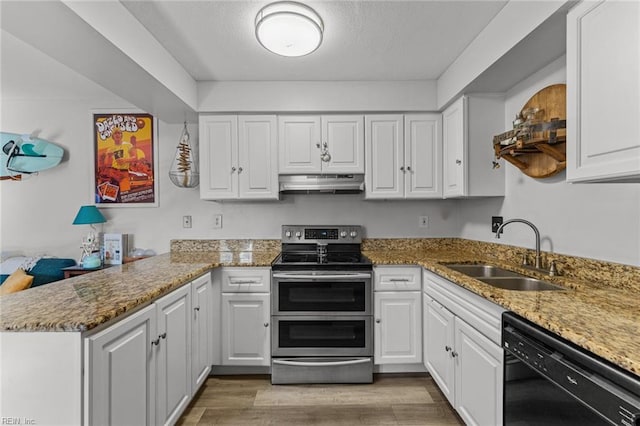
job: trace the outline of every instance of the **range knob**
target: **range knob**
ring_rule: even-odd
[[[346,238],[347,236],[347,232],[345,231],[341,231],[340,233],[340,237],[342,238]]]
[[[301,233],[300,231],[296,231],[295,235],[299,240],[301,237]]]
[[[286,238],[291,238],[292,234],[290,230],[289,232],[288,229],[285,233]]]
[[[357,231],[351,231],[350,233],[350,237],[352,238],[356,238],[358,234]]]

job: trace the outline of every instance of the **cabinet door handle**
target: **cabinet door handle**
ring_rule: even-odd
[[[409,171],[411,171],[411,167],[409,166],[407,166],[407,171],[411,172]]]
[[[451,354],[452,357],[454,358],[458,356],[458,353],[454,351],[452,351]]]
[[[269,324],[270,323],[266,322],[263,324],[265,328],[269,326]]]
[[[154,345],[159,345],[160,340],[159,336],[157,339],[151,341],[151,344]]]
[[[379,324],[380,322],[381,324],[381,318],[380,320],[379,318],[374,321]]]
[[[164,339],[166,339],[167,334],[165,331],[163,334],[159,335],[159,338]]]
[[[447,345],[446,347],[445,345],[445,351],[449,352],[450,351],[453,349],[451,347]]]
[[[400,168],[401,171],[405,172],[405,168],[406,167],[402,166]]]
[[[233,174],[236,170],[236,167],[232,166],[231,171]]]
[[[410,280],[406,278],[392,278],[388,280],[391,282],[409,282]]]
[[[237,284],[235,285],[242,284],[258,284],[259,282],[255,280],[231,280],[231,284]]]
[[[198,306],[196,307],[194,307],[194,311],[200,311],[200,307]]]
[[[457,160],[455,161],[457,165],[461,165],[462,163],[463,162],[459,159],[455,159]]]
[[[243,169],[244,168],[240,167],[239,166],[238,171],[239,174],[242,173]]]

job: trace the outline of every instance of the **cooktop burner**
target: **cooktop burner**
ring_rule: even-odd
[[[272,264],[273,269],[303,270],[320,269],[330,270],[347,269],[370,269],[372,265],[371,261],[361,254],[360,244],[362,230],[360,226],[317,226],[283,225],[282,230],[282,251]]]

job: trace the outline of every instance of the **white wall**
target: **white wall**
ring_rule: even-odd
[[[640,186],[636,184],[566,184],[564,173],[552,178],[539,180],[528,178],[510,165],[506,164],[506,197],[475,200],[451,200],[379,202],[364,201],[362,195],[286,195],[280,202],[220,203],[200,201],[198,189],[180,189],[171,184],[167,175],[181,131],[181,126],[159,122],[159,208],[118,208],[104,209],[108,222],[104,226],[104,231],[133,233],[137,247],[151,248],[159,252],[168,252],[170,238],[280,238],[280,225],[292,223],[360,223],[366,227],[368,237],[458,236],[487,241],[495,241],[490,231],[490,216],[497,215],[529,219],[538,226],[543,237],[544,250],[636,265],[640,264]],[[27,133],[37,130],[40,136],[62,145],[68,153],[68,159],[59,166],[27,181],[0,183],[0,250],[21,250],[29,254],[41,253],[77,258],[80,253],[79,243],[87,227],[70,225],[78,208],[91,202],[90,179],[90,162],[92,158],[92,131],[89,109],[121,108],[129,106],[121,99],[3,32],[1,50],[2,58],[0,131]],[[547,85],[565,81],[564,57],[509,90],[506,97],[505,128],[509,128],[514,115],[534,93]],[[507,228],[501,242],[526,247],[533,247],[533,233],[518,223]],[[223,229],[211,229],[214,213],[223,213]],[[429,229],[418,228],[418,215],[429,215]],[[182,229],[182,215],[192,215],[192,229]],[[198,136],[195,123],[190,126],[192,137]]]
[[[59,166],[22,182],[1,181],[0,186],[0,250],[20,250],[27,254],[43,254],[79,258],[79,243],[89,228],[71,224],[79,207],[92,201],[91,183],[92,137],[91,109],[127,108],[131,106],[121,99],[6,33],[2,31],[2,93],[0,117],[0,130],[17,133],[29,133],[38,129],[39,136],[63,146],[68,158]],[[219,203],[200,200],[198,189],[182,189],[171,185],[168,173],[183,126],[159,122],[159,208],[106,208],[102,210],[108,220],[102,227],[105,232],[132,233],[137,247],[154,249],[158,252],[168,252],[170,238],[280,238],[280,225],[293,223],[360,224],[365,226],[369,237],[449,236],[457,232],[457,215],[454,201],[369,202],[363,200],[363,195],[285,195],[280,202],[234,203]],[[215,231],[212,226],[214,213],[223,213],[223,228]],[[419,215],[429,215],[431,226],[427,229],[417,227]],[[182,229],[182,215],[192,215],[193,228]],[[197,140],[197,126],[194,122],[189,128],[192,137]]]
[[[505,163],[506,171],[506,195],[504,199],[466,200],[461,202],[460,217],[461,237],[487,241],[496,241],[490,230],[491,215],[503,216],[505,220],[512,218],[524,218],[534,223],[540,229],[543,250],[640,266],[640,184],[570,184],[565,182],[566,175],[564,171],[553,177],[545,179],[533,179],[520,172],[517,168]],[[565,56],[563,56],[512,88],[506,95],[505,120],[505,129],[511,128],[513,119],[532,95],[548,85],[566,82]],[[524,224],[509,224],[499,242],[534,248],[534,233]]]

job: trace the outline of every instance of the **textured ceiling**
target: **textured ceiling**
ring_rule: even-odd
[[[285,58],[272,54],[260,46],[254,35],[254,20],[257,13],[269,1],[198,1],[184,0],[154,1],[122,1],[124,5],[183,66],[195,80],[233,81],[238,80],[270,81],[285,80],[421,80],[438,78],[465,48],[504,6],[507,1],[321,1],[305,2],[321,15],[325,26],[324,41],[320,48],[310,55],[299,58]]]

